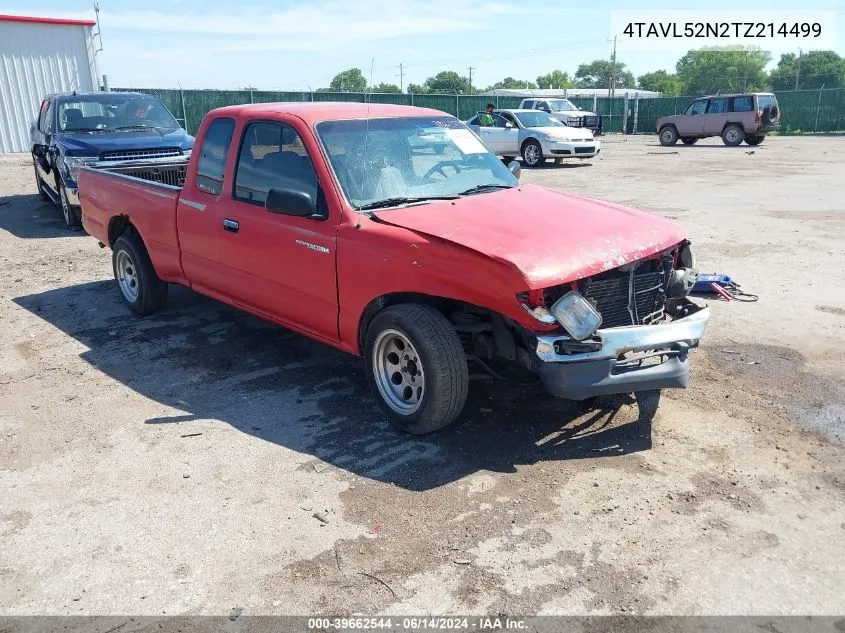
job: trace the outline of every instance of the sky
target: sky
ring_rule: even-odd
[[[315,0],[303,1],[279,0],[145,0],[142,4],[120,0],[99,0],[103,50],[98,55],[99,73],[108,75],[111,87],[212,88],[235,89],[250,85],[263,90],[306,90],[327,86],[336,73],[349,67],[360,67],[373,83],[400,84],[400,62],[404,67],[403,83],[421,83],[440,70],[453,70],[467,77],[471,66],[473,86],[483,88],[507,76],[529,80],[558,68],[573,75],[579,63],[611,58],[611,10],[700,9],[699,2],[619,2],[596,0],[585,2],[534,0]],[[811,9],[837,11],[838,22],[836,51],[845,56],[845,3],[841,0],[769,0],[757,3],[709,0],[706,6],[710,11],[764,7],[768,10]],[[93,0],[0,0],[0,14],[94,18]],[[659,68],[672,72],[682,52],[620,52],[618,57],[636,76]]]

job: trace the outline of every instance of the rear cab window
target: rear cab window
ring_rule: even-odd
[[[738,96],[733,98],[731,112],[750,112],[754,111],[754,99],[750,94],[745,96]]]
[[[777,106],[777,98],[773,95],[757,95],[758,107],[759,110],[763,110],[770,106]]]
[[[523,104],[522,108],[527,109],[533,109],[535,104],[535,100],[526,100]]]
[[[270,189],[285,189],[306,193],[316,202],[318,215],[327,217],[327,206],[319,188],[317,175],[304,143],[295,129],[285,123],[264,121],[253,121],[246,126],[241,142],[236,168],[233,198],[246,203],[264,206]]]
[[[220,118],[214,120],[209,126],[204,137],[200,151],[200,155],[197,167],[196,186],[200,191],[214,195],[221,195],[223,188],[223,180],[228,153],[235,125],[234,119],[228,118]]]

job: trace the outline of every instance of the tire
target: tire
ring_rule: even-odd
[[[693,145],[700,139],[693,137],[682,137],[681,140],[684,145]]]
[[[469,380],[467,362],[460,340],[451,325],[441,313],[427,305],[406,303],[388,307],[376,315],[367,329],[365,345],[365,357],[368,379],[372,392],[389,421],[399,430],[416,435],[426,434],[443,428],[455,420],[461,412],[466,402]]]
[[[537,167],[543,164],[544,160],[541,146],[539,142],[533,139],[529,139],[523,144],[521,153],[523,161],[523,164],[531,168]]]
[[[678,140],[678,134],[676,128],[670,125],[667,125],[660,129],[659,138],[661,145],[666,146],[672,146],[676,144]]]
[[[765,139],[765,135],[754,135],[752,136],[746,136],[745,141],[748,145],[752,146],[756,146],[760,144]]]
[[[133,231],[123,233],[115,242],[112,255],[114,276],[123,297],[132,312],[139,316],[147,315],[158,311],[167,300],[168,284],[159,278],[152,265],[147,250],[138,234]]]
[[[33,166],[35,175],[36,185],[39,197],[42,202],[52,202],[52,200],[49,195],[48,196],[44,190],[43,182],[38,173],[37,166],[35,159],[33,159]]]
[[[68,228],[75,231],[82,229],[81,218],[81,211],[80,207],[70,204],[65,187],[60,178],[57,177],[57,190],[60,202],[60,205],[65,222]]]
[[[735,124],[732,124],[725,127],[721,135],[724,145],[734,147],[741,144],[745,138],[744,130],[739,126]]]
[[[778,106],[774,105],[768,105],[763,111],[762,117],[765,124],[770,125],[774,124],[777,120],[779,112]]]

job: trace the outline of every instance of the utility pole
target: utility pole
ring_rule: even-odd
[[[472,73],[475,68],[471,66],[470,66],[468,70],[469,70],[469,85],[470,93],[472,93]]]
[[[800,65],[802,52],[800,48],[798,50],[799,52],[797,60],[796,70],[795,83],[794,90],[798,91],[799,87]]]
[[[611,73],[609,91],[609,95],[612,100],[615,96],[615,88],[616,60],[617,38],[614,34],[613,43],[613,49],[611,63]]]
[[[748,58],[748,52],[746,49],[744,52],[744,66],[743,89],[743,93],[747,92],[748,68],[747,64]]]
[[[400,86],[400,92],[404,92],[404,85],[403,81],[404,77],[404,67],[403,63],[399,62],[401,63],[398,66],[399,70]]]

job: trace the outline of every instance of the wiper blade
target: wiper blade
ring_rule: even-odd
[[[492,184],[480,184],[465,190],[459,193],[458,195],[469,195],[493,189],[509,189],[514,187],[512,185]]]
[[[429,196],[407,197],[394,197],[376,201],[359,206],[357,210],[372,210],[401,205],[410,203],[421,202],[436,200],[452,200],[458,198],[458,195],[433,195]]]
[[[105,131],[104,129],[98,128],[72,128],[68,129],[62,130],[63,133],[88,132],[94,132]]]
[[[146,125],[137,124],[139,125],[118,126],[120,127],[111,128],[114,130],[120,130],[143,129],[158,129],[154,126]]]

